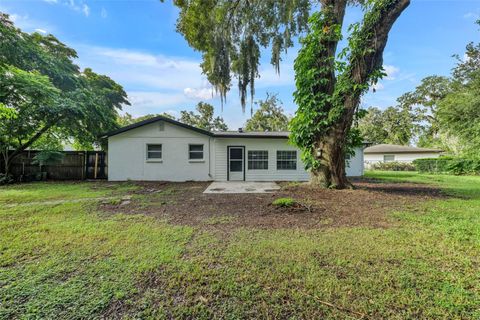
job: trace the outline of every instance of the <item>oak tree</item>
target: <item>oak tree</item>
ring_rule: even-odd
[[[287,116],[286,116],[282,107],[282,102],[278,98],[276,94],[267,94],[266,100],[261,100],[256,103],[259,107],[252,116],[246,123],[245,128],[246,131],[288,131],[288,124],[289,120]]]
[[[26,33],[15,27],[8,15],[0,13],[0,118],[0,151],[3,157],[4,172],[8,174],[11,161],[24,150],[30,147],[44,135],[53,131],[60,133],[66,138],[73,138],[83,144],[100,143],[99,138],[100,134],[118,127],[116,120],[117,113],[123,105],[128,104],[127,96],[122,87],[107,76],[95,74],[91,69],[82,70],[73,62],[77,55],[75,51],[64,44],[52,35],[42,35],[38,33]]]
[[[178,120],[186,124],[210,131],[224,131],[229,130],[222,117],[214,117],[214,107],[207,103],[199,102],[196,107],[197,113],[190,111],[181,111],[181,115]]]
[[[253,97],[262,47],[271,49],[271,62],[278,72],[282,53],[294,44],[295,37],[304,34],[300,40],[301,48],[295,61],[296,85],[295,99],[298,109],[291,123],[291,139],[302,151],[303,160],[312,174],[311,181],[315,184],[335,188],[349,187],[345,169],[345,157],[350,147],[359,142],[358,131],[351,129],[357,113],[361,96],[368,90],[369,86],[382,77],[383,53],[392,26],[409,4],[410,0],[322,0],[318,1],[300,0],[277,1],[273,0],[177,0],[173,2],[181,9],[176,29],[188,40],[189,45],[203,54],[202,70],[223,99],[231,87],[232,75],[237,78],[241,103],[245,108],[247,91]],[[348,4],[359,6],[364,14],[362,20],[344,29],[344,19]],[[345,37],[341,30],[348,30],[346,49],[338,50],[338,44]]]

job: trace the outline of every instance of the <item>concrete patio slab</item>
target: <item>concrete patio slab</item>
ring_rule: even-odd
[[[230,181],[226,182],[212,182],[203,193],[231,194],[234,193],[269,193],[274,192],[280,189],[280,186],[274,182],[256,182],[234,181]]]

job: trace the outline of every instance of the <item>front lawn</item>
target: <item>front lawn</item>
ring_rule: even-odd
[[[355,191],[309,190],[304,186],[287,185],[276,195],[202,195],[205,184],[188,183],[184,184],[35,183],[0,188],[0,318],[46,318],[73,319],[102,317],[111,318],[190,318],[200,319],[229,318],[357,319],[361,318],[416,319],[474,319],[480,316],[480,177],[435,176],[412,173],[388,173],[368,172],[367,178],[381,181],[358,182]],[[270,205],[277,198],[291,198],[302,205],[297,208]],[[41,200],[93,198],[89,201],[40,204]]]

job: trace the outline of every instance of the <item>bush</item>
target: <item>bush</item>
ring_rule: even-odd
[[[458,175],[476,174],[480,174],[480,159],[455,158],[451,157],[442,157],[438,158],[434,158],[418,159],[413,162],[417,170],[418,171],[424,173],[442,173]]]
[[[372,170],[389,171],[416,171],[416,167],[411,163],[399,162],[380,162],[372,165],[371,168]]]
[[[274,205],[280,207],[291,207],[295,205],[296,203],[296,201],[294,199],[290,198],[278,198],[271,203]]]
[[[11,175],[7,175],[3,173],[0,173],[0,185],[3,185],[13,183],[14,181],[13,177]]]

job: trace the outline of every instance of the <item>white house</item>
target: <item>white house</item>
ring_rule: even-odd
[[[423,158],[436,158],[440,156],[443,151],[438,149],[425,148],[421,148],[408,146],[388,144],[379,144],[364,149],[364,155],[365,167],[369,168],[371,166],[376,163],[383,162],[399,162],[410,163],[414,161],[412,160]]]
[[[108,178],[112,181],[136,180],[145,181],[244,181],[305,181],[309,179],[309,174],[304,168],[298,148],[288,143],[288,132],[212,132],[190,126],[162,116],[158,116],[138,123],[127,126],[107,134],[108,140]],[[361,176],[363,172],[363,149],[358,147],[355,155],[348,160],[347,176]]]

